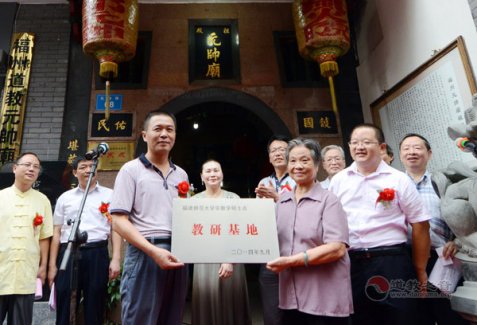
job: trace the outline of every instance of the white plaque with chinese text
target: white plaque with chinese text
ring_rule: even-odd
[[[279,252],[274,202],[270,199],[190,199],[174,199],[173,206],[172,239],[172,253],[184,263],[265,263],[279,257]]]

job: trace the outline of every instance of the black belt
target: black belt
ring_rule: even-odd
[[[171,237],[149,237],[145,239],[150,242],[152,244],[171,244]]]
[[[383,246],[370,248],[349,250],[349,255],[351,259],[368,259],[383,256],[402,255],[407,253],[406,246],[405,242],[404,244],[400,244],[389,246]]]
[[[103,240],[99,241],[87,243],[80,245],[80,249],[85,249],[96,248],[107,247],[108,245],[108,240]],[[60,248],[66,248],[68,243],[62,243],[60,246]]]

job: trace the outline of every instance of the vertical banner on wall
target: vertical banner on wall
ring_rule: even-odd
[[[14,161],[19,154],[22,137],[26,104],[33,52],[34,42],[34,34],[30,33],[14,33],[13,38],[12,45],[10,53],[11,57],[9,61],[9,65],[7,70],[4,91],[2,99],[0,117],[0,166],[9,161]]]

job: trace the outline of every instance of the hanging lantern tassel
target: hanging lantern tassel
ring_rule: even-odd
[[[339,72],[339,70],[337,62],[332,61],[328,61],[320,64],[320,71],[322,76],[328,79],[332,104],[333,113],[334,112],[336,117],[338,117],[338,109],[335,92],[334,86],[334,82],[333,77],[337,75]]]
[[[348,50],[350,46],[349,25],[347,17],[346,0],[331,0],[327,1],[305,0],[294,0],[293,5],[293,15],[298,46],[300,54],[306,59],[317,61],[320,65],[320,71],[322,76],[328,79],[330,90],[333,111],[338,119],[338,109],[334,86],[333,78],[339,73],[337,58],[345,54]]]
[[[105,119],[106,121],[109,120],[110,114],[110,81],[108,80],[106,80],[105,89]]]

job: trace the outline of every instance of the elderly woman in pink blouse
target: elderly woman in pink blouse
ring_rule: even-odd
[[[285,311],[285,324],[348,324],[349,316],[353,311],[350,275],[350,262],[347,251],[348,241],[348,227],[346,215],[337,197],[332,193],[322,188],[316,178],[321,158],[319,143],[310,139],[293,139],[289,144],[286,156],[289,174],[296,183],[296,188],[291,192],[283,193],[277,203],[277,224],[281,257],[268,263],[266,268],[279,273],[279,307]]]

